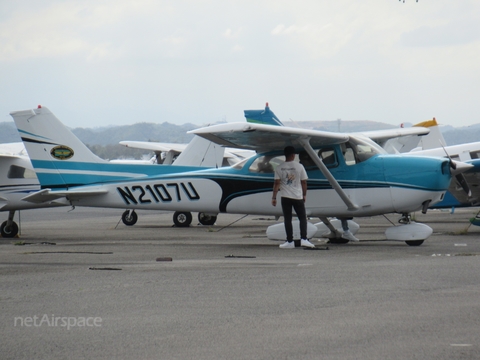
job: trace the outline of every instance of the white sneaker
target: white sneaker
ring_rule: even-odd
[[[284,249],[294,249],[295,247],[295,245],[293,241],[291,242],[286,241],[286,242],[278,246],[281,248]]]
[[[305,247],[314,248],[315,246],[315,245],[311,243],[308,239],[301,239],[301,246]]]
[[[359,242],[360,240],[353,235],[349,230],[343,231],[342,238],[353,242]]]

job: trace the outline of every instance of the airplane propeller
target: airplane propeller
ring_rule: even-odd
[[[450,156],[443,145],[441,145],[450,161],[450,166],[452,170],[451,172],[453,176],[454,175],[457,182],[462,188],[469,198],[471,197],[472,193],[467,181],[463,173],[464,172],[473,167],[473,165],[462,162],[454,161]]]
[[[453,171],[451,171],[453,176],[454,175],[457,182],[462,188],[469,198],[472,194],[466,179],[462,172],[464,172],[473,167],[473,165],[468,164],[451,160],[450,165]]]

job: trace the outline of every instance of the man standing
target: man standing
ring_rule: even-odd
[[[315,246],[307,240],[307,221],[305,208],[305,204],[307,188],[307,181],[308,177],[303,165],[294,161],[296,152],[294,146],[288,146],[284,149],[285,161],[276,167],[272,201],[272,205],[276,207],[276,197],[279,190],[281,191],[281,203],[284,219],[284,223],[286,234],[286,242],[278,247],[285,249],[291,249],[295,247],[293,240],[292,209],[294,209],[300,222],[301,246],[313,248]]]

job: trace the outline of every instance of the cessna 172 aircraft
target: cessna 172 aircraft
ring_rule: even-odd
[[[281,216],[281,209],[272,206],[270,200],[273,183],[273,168],[283,160],[283,148],[288,145],[295,146],[309,175],[306,208],[309,217],[319,217],[336,236],[338,231],[329,223],[328,217],[347,218],[393,213],[402,213],[403,224],[387,230],[387,239],[404,241],[410,245],[419,245],[432,233],[428,226],[411,222],[408,214],[421,209],[425,212],[429,205],[442,200],[452,177],[453,160],[385,154],[383,149],[366,137],[244,122],[224,124],[198,129],[191,132],[221,145],[258,151],[256,155],[231,167],[201,170],[197,168],[125,164],[112,164],[97,157],[45,107],[29,110],[11,112],[41,184],[41,190],[25,197],[25,201],[41,203],[65,198],[72,206],[102,207],[181,211],[201,211],[212,214],[225,213],[272,215]]]
[[[1,224],[1,233],[3,237],[15,237],[18,232],[18,226],[13,219],[16,210],[30,209],[57,206],[65,206],[70,203],[63,197],[50,202],[38,203],[27,202],[20,200],[27,195],[41,189],[24,147],[23,143],[1,145],[0,152],[5,153],[5,157],[0,157],[0,172],[3,176],[0,183],[1,211],[9,211],[8,219]],[[147,161],[117,160],[110,160],[111,163],[125,164],[132,163],[154,164],[159,162],[163,165],[188,166],[186,168],[176,168],[177,171],[187,170],[191,171],[193,167],[209,167],[216,168],[228,165],[232,165],[247,157],[254,155],[255,151],[242,149],[224,148],[196,135],[189,144],[162,143],[133,141],[123,141],[119,143],[128,147],[144,149],[155,153],[155,157]],[[419,135],[425,135],[429,130],[418,129],[400,129],[376,131],[367,134],[378,143],[382,145],[391,138],[400,139],[408,138],[417,144]],[[267,104],[264,110],[245,110],[245,115],[247,122],[283,126],[282,123],[270,109]],[[189,226],[193,218],[191,212],[181,211],[175,211],[173,215],[173,221],[178,227]],[[127,209],[122,214],[121,219],[125,225],[132,226],[137,222],[138,216],[134,209]],[[218,217],[202,212],[198,212],[198,221],[204,225],[213,225]]]

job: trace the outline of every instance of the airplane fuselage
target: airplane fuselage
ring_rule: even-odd
[[[44,177],[43,183],[55,184],[51,190],[65,191],[67,189],[74,191],[76,187],[97,177],[99,181],[88,186],[87,190],[107,189],[102,195],[77,199],[73,196],[67,199],[76,206],[109,207],[127,209],[165,210],[178,211],[198,211],[212,213],[233,213],[267,215],[282,215],[281,206],[271,206],[271,198],[274,178],[273,172],[261,173],[258,166],[259,159],[265,158],[265,154],[259,154],[233,167],[203,170],[193,169],[180,173],[175,169],[175,173],[154,176],[155,167],[147,165],[145,169],[139,169],[145,165],[136,165],[135,172],[144,172],[144,176],[122,181],[120,177],[133,169],[110,164],[99,164],[55,162],[56,170],[45,168],[51,165],[36,163],[38,177]],[[450,182],[449,163],[446,159],[408,157],[408,156],[377,155],[364,161],[348,165],[343,157],[339,145],[328,147],[334,152],[336,160],[328,165],[329,170],[338,181],[349,197],[359,208],[355,211],[350,211],[316,166],[306,166],[309,178],[306,206],[308,216],[325,216],[348,217],[368,216],[386,213],[407,213],[421,209],[426,201],[433,203],[441,201]],[[278,154],[267,154],[272,164],[280,162]],[[74,166],[77,170],[75,176],[70,178],[68,173]],[[66,186],[59,185],[64,181]],[[78,176],[79,169],[82,175]]]

